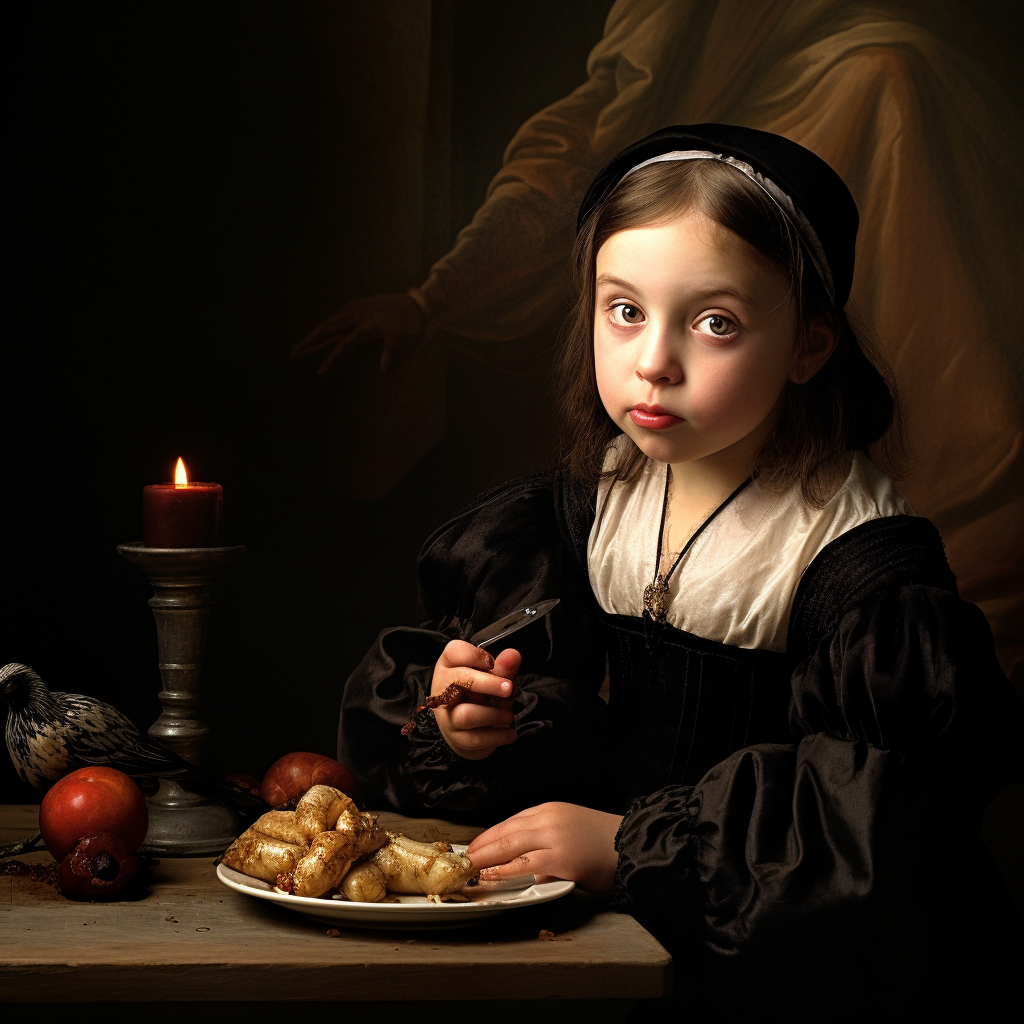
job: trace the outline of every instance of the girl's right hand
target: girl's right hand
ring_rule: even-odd
[[[430,696],[440,695],[451,685],[456,683],[467,689],[449,708],[439,707],[434,710],[435,719],[446,741],[455,753],[466,759],[475,760],[486,758],[499,746],[514,743],[518,736],[513,727],[512,698],[514,690],[512,681],[521,664],[521,655],[513,649],[503,650],[495,659],[484,650],[464,641],[454,640],[447,644],[434,669]]]

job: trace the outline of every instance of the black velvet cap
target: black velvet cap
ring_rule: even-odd
[[[740,126],[710,123],[666,127],[629,146],[612,159],[597,175],[583,199],[577,222],[578,230],[589,213],[609,196],[628,171],[652,157],[678,150],[704,150],[743,161],[785,193],[814,229],[828,262],[834,288],[836,308],[842,309],[848,299],[853,277],[856,235],[859,219],[855,202],[841,177],[823,160],[807,149],[779,135]]]

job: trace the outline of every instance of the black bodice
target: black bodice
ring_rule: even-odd
[[[637,618],[601,613],[587,575],[587,542],[594,515],[591,489],[557,476],[527,478],[491,491],[437,532],[424,549],[419,568],[426,622],[385,630],[346,684],[339,728],[339,760],[356,770],[369,805],[486,824],[538,803],[563,800],[622,813],[613,904],[634,913],[669,946],[703,987],[740,984],[747,964],[765,978],[818,979],[836,993],[888,969],[916,994],[925,968],[972,978],[967,959],[976,940],[984,969],[1020,946],[1003,941],[999,918],[1011,903],[978,853],[980,809],[1001,785],[1021,777],[1022,704],[998,668],[987,623],[978,608],[960,601],[937,532],[926,520],[899,515],[866,523],[831,541],[806,569],[794,597],[784,654],[731,647]],[[523,656],[515,708],[518,739],[481,760],[465,761],[449,749],[427,716],[406,738],[400,729],[430,692],[433,667],[445,646],[520,606],[557,595],[562,603],[542,622],[514,638]],[[607,657],[613,678],[610,707],[598,697]]]
[[[736,751],[751,744],[793,742],[787,719],[792,665],[785,654],[741,648],[711,641],[650,618],[598,613],[606,641],[611,675],[611,808],[621,813],[633,798],[673,784],[694,784],[711,768]]]

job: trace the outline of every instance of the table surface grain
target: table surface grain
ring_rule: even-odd
[[[328,925],[230,890],[216,879],[212,858],[163,858],[149,868],[148,883],[135,899],[102,904],[67,901],[50,885],[19,876],[0,876],[0,999],[30,1002],[93,1001],[116,1002],[195,1001],[539,1000],[543,999],[628,1000],[660,998],[669,993],[670,957],[661,945],[629,916],[608,911],[603,898],[577,892],[551,903],[514,910],[469,928],[409,933],[338,927],[340,936],[327,935]],[[380,823],[420,839],[467,842],[480,830],[435,820],[412,820],[384,811]],[[37,806],[0,806],[0,842],[11,842],[37,830]],[[30,863],[51,863],[48,853],[38,851],[18,858]],[[539,939],[541,929],[555,933],[556,940]]]

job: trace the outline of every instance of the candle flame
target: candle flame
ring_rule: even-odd
[[[175,488],[187,487],[188,483],[188,479],[185,465],[182,458],[179,456],[175,470]]]

